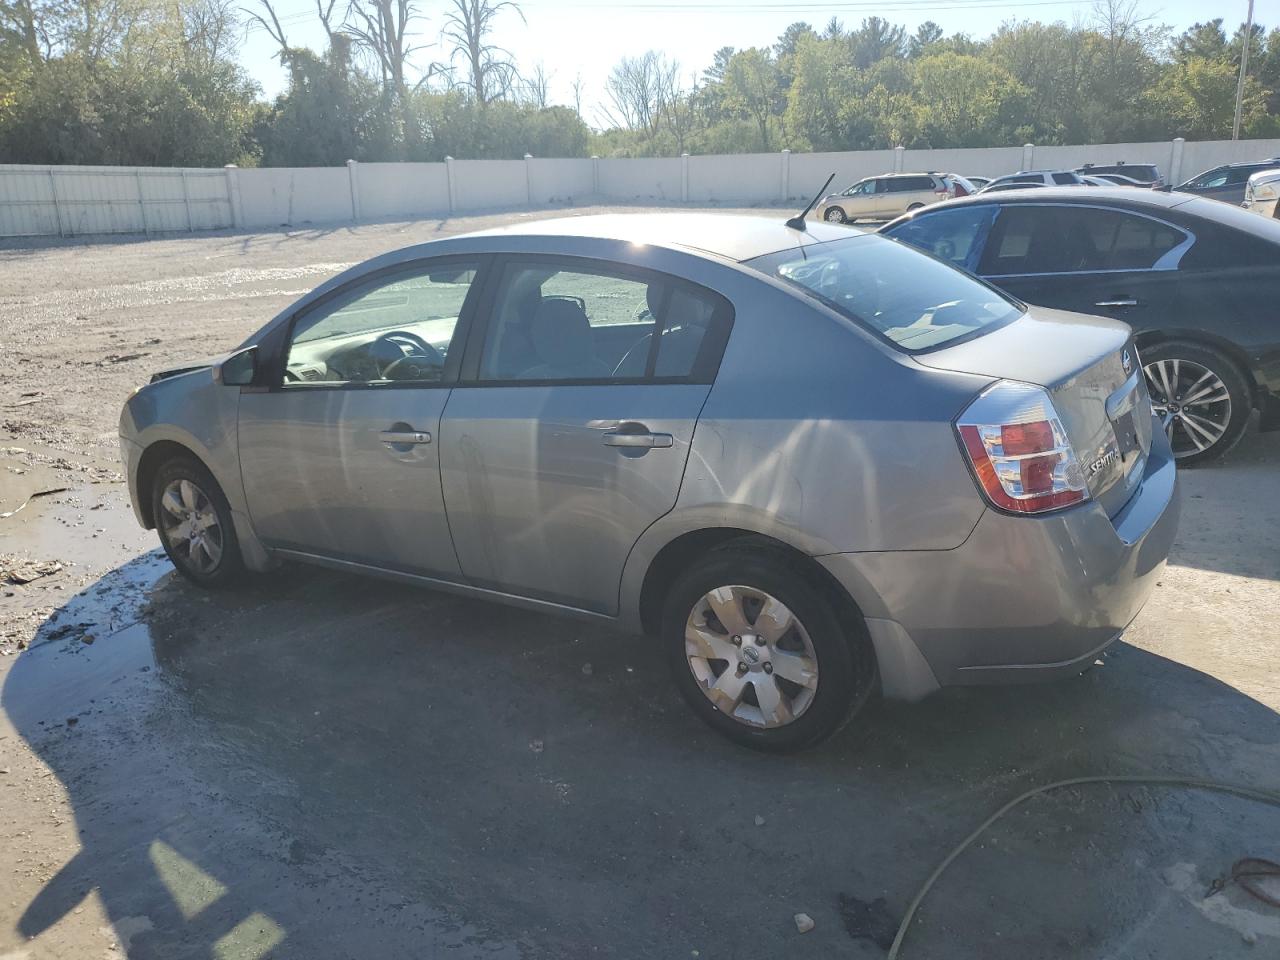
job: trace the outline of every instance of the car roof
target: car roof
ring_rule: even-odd
[[[847,226],[808,221],[803,232],[785,225],[790,211],[780,210],[770,216],[710,213],[643,213],[594,215],[529,221],[463,235],[468,238],[513,236],[578,237],[604,239],[702,252],[736,261],[743,261],[781,250],[839,239],[860,231]]]
[[[945,206],[950,207],[963,204],[1000,203],[1004,204],[1021,203],[1041,204],[1054,201],[1093,202],[1104,200],[1109,204],[1141,207],[1174,208],[1195,199],[1193,195],[1175,192],[1147,191],[1124,187],[1093,187],[1083,190],[1078,186],[1046,186],[1030,191],[1015,191],[976,195],[946,202]]]
[[[1207,220],[1272,243],[1280,243],[1280,221],[1250,213],[1238,206],[1188,193],[1141,190],[1125,187],[1077,187],[1047,187],[1030,191],[1017,191],[994,194],[982,193],[929,206],[905,215],[883,228],[907,221],[915,216],[968,205],[1000,204],[1005,205],[1058,203],[1128,209],[1155,215],[1162,210],[1177,211],[1176,221],[1185,218]]]

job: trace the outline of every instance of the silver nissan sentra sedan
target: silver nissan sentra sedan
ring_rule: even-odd
[[[444,239],[379,256],[332,279],[289,307],[220,362],[159,374],[126,402],[119,429],[134,509],[185,577],[215,588],[286,559],[309,562],[622,625],[655,636],[683,695],[700,717],[734,740],[763,749],[799,749],[836,731],[875,693],[915,700],[941,687],[1079,673],[1126,628],[1148,597],[1173,541],[1179,508],[1174,459],[1153,414],[1128,327],[1118,322],[1027,307],[946,264],[887,238],[816,222],[802,229],[771,218],[674,214],[567,218]]]

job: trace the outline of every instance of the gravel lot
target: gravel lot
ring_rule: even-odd
[[[231,347],[297,296],[350,263],[408,244],[547,212],[267,233],[0,246],[0,516],[0,581],[0,607],[0,960],[58,957],[431,957],[882,957],[905,906],[942,855],[999,804],[1032,785],[1087,773],[1181,775],[1280,789],[1280,437],[1251,433],[1224,463],[1184,473],[1184,520],[1174,556],[1155,596],[1113,656],[1081,678],[1049,686],[948,691],[917,706],[886,706],[824,747],[790,759],[741,752],[703,728],[676,698],[649,643],[589,626],[320,571],[286,569],[237,594],[206,596],[178,581],[129,511],[116,460],[116,421],[122,399],[153,372]],[[1280,914],[1234,888],[1205,900],[1208,883],[1244,855],[1280,859],[1280,811],[1237,799],[1174,789],[1092,786],[1037,799],[1003,820],[941,880],[907,942],[904,958],[1195,958],[1280,955]],[[791,918],[802,911],[817,925],[801,936]]]

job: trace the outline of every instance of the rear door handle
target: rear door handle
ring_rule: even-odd
[[[420,431],[390,431],[379,431],[379,439],[382,443],[390,445],[406,445],[429,444],[432,440],[431,433]]]
[[[1125,298],[1108,300],[1096,302],[1094,306],[1101,307],[1111,308],[1122,307],[1131,307],[1138,306],[1139,302],[1137,299]]]
[[[673,435],[662,433],[631,433],[607,432],[602,435],[602,442],[607,446],[630,448],[668,448],[673,446]]]

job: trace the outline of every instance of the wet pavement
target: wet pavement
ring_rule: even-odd
[[[675,695],[653,642],[583,624],[324,571],[287,567],[232,593],[203,593],[181,580],[133,519],[110,450],[110,418],[67,384],[49,402],[24,406],[0,428],[0,459],[67,489],[34,499],[0,523],[0,558],[57,562],[61,569],[24,585],[0,583],[0,960],[79,958],[635,958],[883,957],[905,907],[941,857],[996,807],[1031,786],[1082,774],[1179,775],[1280,789],[1280,435],[1251,435],[1222,465],[1184,473],[1184,518],[1172,562],[1125,642],[1085,676],[1046,686],[948,691],[916,706],[882,705],[829,743],[796,757],[764,756],[734,747],[701,725]],[[1280,913],[1232,887],[1206,900],[1209,883],[1242,856],[1280,858],[1280,811],[1236,798],[1169,788],[1090,786],[1036,798],[1009,814],[954,864],[928,898],[902,952],[903,960],[1029,960],[1064,957],[1167,960],[1280,956]],[[84,435],[57,447],[58,418],[32,410],[84,408],[67,429]],[[116,392],[128,377],[116,367],[87,367]],[[324,264],[353,258],[347,247],[313,254]],[[800,935],[791,918],[802,911],[817,923]]]

